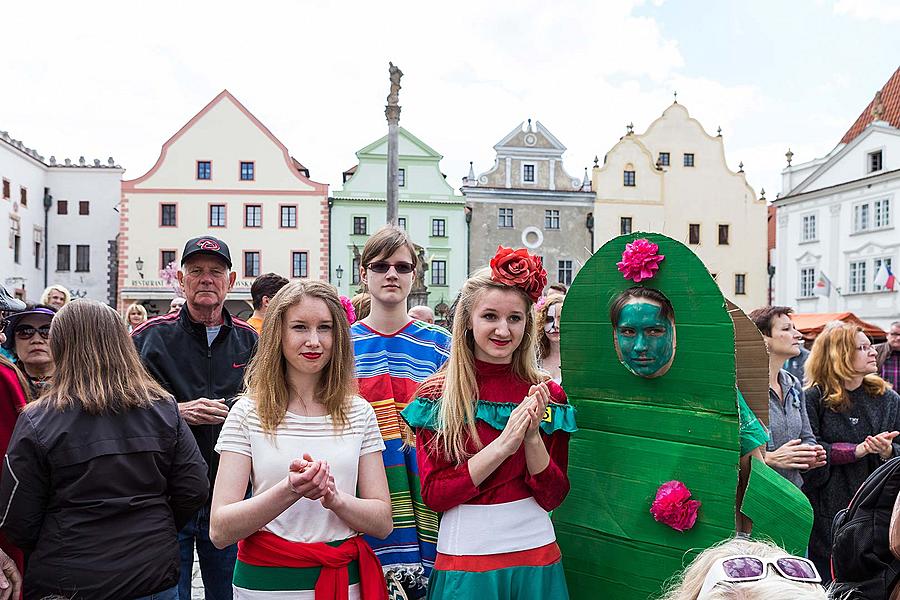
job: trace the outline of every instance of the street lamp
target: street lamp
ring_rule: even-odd
[[[338,288],[340,288],[340,284],[343,273],[342,265],[338,265],[338,266],[335,271],[336,276],[338,283]]]
[[[142,271],[144,267],[144,262],[139,256],[135,262],[135,265],[137,269],[141,279],[143,279],[144,275]]]

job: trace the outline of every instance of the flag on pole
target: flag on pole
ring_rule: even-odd
[[[820,271],[819,276],[814,286],[813,294],[816,295],[826,297],[830,296],[832,286],[831,282],[825,274]]]
[[[896,283],[896,279],[891,270],[892,269],[883,262],[876,274],[874,282],[875,286],[879,286],[883,289],[893,291],[894,287]]]

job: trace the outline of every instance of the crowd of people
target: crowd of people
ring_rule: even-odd
[[[264,274],[251,287],[253,313],[246,323],[228,312],[224,302],[236,279],[227,243],[206,235],[186,242],[177,276],[182,292],[167,314],[148,319],[146,307],[133,303],[120,315],[106,305],[83,298],[73,302],[64,287],[50,286],[36,305],[24,305],[1,289],[0,446],[5,455],[0,490],[0,598],[190,599],[194,556],[198,557],[206,599],[289,597],[315,599],[568,598],[563,563],[550,515],[568,496],[568,443],[577,419],[564,391],[560,330],[567,289],[548,285],[539,258],[507,249],[466,280],[443,328],[427,306],[406,307],[419,255],[404,230],[388,225],[369,238],[361,254],[360,280],[365,291],[347,299],[328,283]],[[831,578],[832,523],[870,474],[900,453],[900,325],[896,321],[879,347],[856,326],[834,323],[818,336],[807,354],[788,307],[770,306],[749,313],[769,349],[769,428],[754,420],[741,395],[741,456],[757,456],[805,493],[813,506],[814,524],[807,557],[793,556],[771,544],[745,538],[752,525],[737,518],[737,536],[699,554],[664,592],[664,600],[825,599]],[[640,346],[666,335],[666,298],[637,285],[609,306],[623,362],[630,369],[664,373],[674,357],[650,365]],[[900,516],[884,526],[884,535],[900,540]]]

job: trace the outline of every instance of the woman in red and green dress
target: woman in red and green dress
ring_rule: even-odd
[[[501,249],[489,268],[476,273],[464,285],[456,308],[450,358],[445,368],[424,384],[417,399],[401,414],[415,430],[423,500],[434,510],[443,513],[438,534],[437,557],[427,593],[429,599],[472,598],[483,600],[547,598],[568,599],[560,552],[549,513],[561,503],[570,489],[566,471],[569,434],[575,430],[574,409],[567,404],[563,390],[535,365],[535,329],[532,304],[547,280],[539,261],[522,250]],[[507,268],[515,260],[516,274]]]

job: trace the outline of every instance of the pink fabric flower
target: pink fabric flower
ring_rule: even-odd
[[[701,502],[696,500],[690,500],[691,492],[681,481],[670,481],[660,485],[650,511],[655,520],[681,532],[692,528],[695,524]]]
[[[639,239],[627,244],[622,256],[622,261],[617,263],[617,268],[623,275],[625,279],[630,279],[637,283],[652,278],[659,268],[659,264],[665,257],[657,253],[658,245],[645,239]]]
[[[356,321],[356,317],[355,310],[350,299],[346,296],[342,295],[340,297],[340,301],[347,315],[348,321],[351,325]]]

